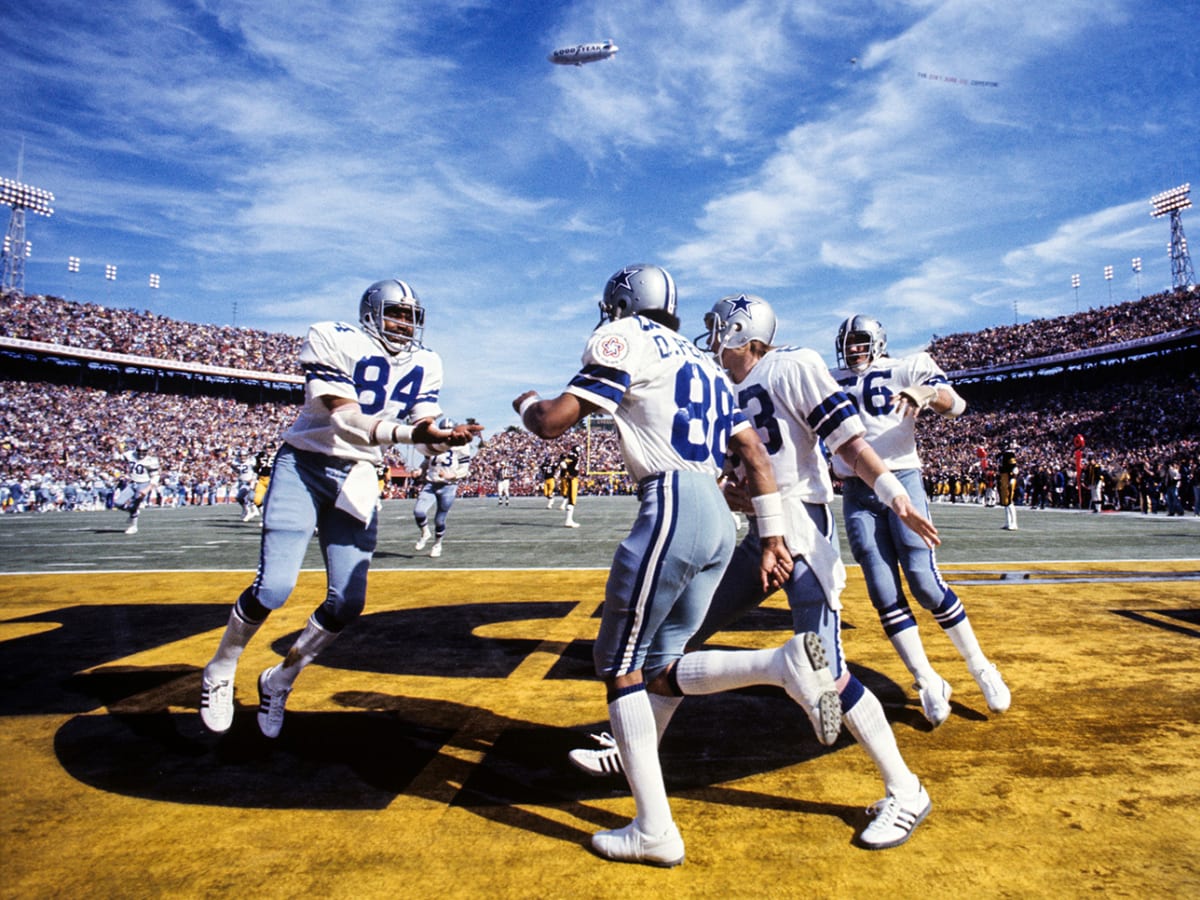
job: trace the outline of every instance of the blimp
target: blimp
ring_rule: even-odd
[[[620,49],[611,39],[602,42],[582,44],[555,50],[548,58],[550,62],[561,65],[571,65],[580,66],[584,64],[609,59]]]

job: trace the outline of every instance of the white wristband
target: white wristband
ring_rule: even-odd
[[[951,407],[943,414],[947,418],[958,418],[966,409],[966,403],[963,397],[955,392],[953,401]]]
[[[518,409],[518,412],[523,424],[525,420],[525,415],[529,408],[541,400],[540,396],[537,393],[532,394],[522,401]]]
[[[784,535],[784,519],[781,495],[777,492],[753,496],[751,500],[756,521],[756,527],[759,537],[768,537]]]
[[[874,491],[879,500],[893,510],[895,500],[900,497],[908,497],[907,491],[897,477],[889,471],[879,475],[874,484]]]

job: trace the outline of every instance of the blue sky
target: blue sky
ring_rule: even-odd
[[[885,322],[894,352],[918,349],[932,336],[1057,315],[1138,296],[1131,258],[1142,257],[1141,293],[1170,287],[1169,223],[1149,216],[1151,195],[1200,177],[1196,4],[1174,0],[849,0],[845,2],[652,0],[577,3],[185,0],[49,1],[0,5],[8,124],[0,135],[0,175],[20,178],[57,195],[53,218],[28,216],[26,290],[173,316],[302,334],[313,320],[355,318],[359,294],[374,279],[397,276],[411,281],[429,309],[426,341],[446,359],[445,409],[499,430],[518,421],[508,403],[525,388],[556,394],[575,371],[607,277],[628,262],[667,265],[679,285],[684,333],[698,334],[703,313],[723,294],[750,290],[770,300],[780,316],[780,341],[814,347],[831,362],[834,332],[845,315],[865,311]],[[608,38],[621,47],[614,59],[581,67],[554,67],[545,58],[556,47]],[[1183,224],[1200,237],[1200,215],[1188,210]],[[117,282],[104,280],[105,264],[118,265]],[[68,275],[68,256],[82,259],[80,273]]]

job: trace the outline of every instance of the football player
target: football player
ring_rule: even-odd
[[[276,738],[282,727],[286,703],[298,674],[361,614],[365,602],[368,570],[377,543],[378,489],[374,466],[382,459],[381,446],[437,441],[453,445],[468,443],[483,427],[460,425],[446,431],[434,428],[443,369],[440,356],[422,344],[425,310],[415,292],[403,281],[392,279],[370,284],[359,301],[359,325],[328,321],[311,325],[299,355],[305,378],[305,401],[276,455],[264,507],[259,567],[254,581],[236,600],[215,653],[203,671],[199,713],[205,726],[218,733],[228,730],[234,717],[234,679],[241,652],[272,611],[281,607],[293,591],[310,538],[317,532],[327,573],[328,591],[281,663],[264,670],[258,677],[258,727],[266,737]]]
[[[505,462],[500,464],[497,471],[497,480],[496,485],[498,506],[509,506],[511,498],[511,473],[509,464]]]
[[[845,460],[833,458],[834,473],[844,480],[843,515],[852,554],[863,570],[869,594],[885,632],[914,679],[926,719],[936,728],[950,716],[951,685],[934,670],[926,655],[899,575],[902,569],[911,593],[934,617],[965,661],[991,712],[1002,713],[1010,706],[1010,691],[995,665],[983,654],[960,598],[941,576],[934,552],[899,522],[886,497],[873,490]],[[957,418],[967,407],[928,352],[900,358],[888,357],[886,332],[879,321],[863,314],[844,319],[837,334],[835,350],[839,366],[832,375],[854,402],[866,427],[866,440],[900,481],[914,506],[925,516],[929,515],[915,436],[915,419],[926,408],[947,418]]]
[[[272,449],[268,447],[261,450],[255,455],[254,468],[256,479],[253,500],[255,506],[260,512],[269,486],[273,455]]]
[[[579,462],[581,455],[581,448],[577,445],[573,445],[569,450],[561,455],[557,464],[557,478],[562,499],[562,507],[566,510],[567,514],[564,526],[570,528],[576,528],[580,526],[574,521],[573,512],[578,499],[579,485]]]
[[[241,451],[237,451],[234,456],[231,465],[236,477],[236,499],[243,512],[242,521],[246,523],[259,514],[258,508],[254,502],[254,497],[256,477],[254,464],[250,458]]]
[[[999,467],[998,484],[998,503],[1005,509],[1006,520],[1003,530],[1018,530],[1016,500],[1017,477],[1019,473],[1019,468],[1017,458],[1017,448],[1015,444],[1010,443],[1002,450]]]
[[[547,509],[552,508],[555,494],[555,490],[557,466],[556,462],[552,458],[548,457],[541,462],[539,467],[540,479],[541,477],[543,494],[547,499]]]
[[[727,452],[737,453],[746,465],[749,492],[763,509],[778,509],[779,498],[762,443],[734,403],[728,381],[712,359],[678,334],[675,285],[669,273],[657,266],[640,264],[624,268],[608,280],[601,303],[601,320],[586,343],[581,368],[558,397],[542,399],[533,390],[520,394],[512,403],[526,428],[543,440],[555,440],[592,412],[601,410],[613,416],[626,468],[638,481],[639,512],[629,535],[617,548],[608,578],[594,657],[595,671],[605,682],[612,731],[636,805],[636,818],[624,827],[594,834],[592,848],[605,858],[670,867],[684,861],[684,844],[672,817],[658,755],[654,697],[670,694],[666,674],[699,624],[732,551],[737,536],[717,481]],[[792,568],[780,527],[764,528],[760,577],[780,584]],[[681,407],[679,396],[693,399]]]
[[[456,446],[420,444],[417,449],[425,456],[420,469],[420,477],[424,482],[417,498],[413,513],[415,522],[421,533],[413,549],[423,550],[432,536],[434,542],[430,552],[430,558],[439,558],[443,552],[443,542],[448,514],[456,497],[459,483],[470,475],[470,462],[479,447],[476,443]],[[437,427],[443,431],[451,431],[456,424],[448,416],[438,420]],[[429,527],[429,515],[433,513],[434,527],[432,533]]]
[[[930,547],[939,540],[933,524],[915,511],[897,480],[862,438],[865,429],[848,397],[835,384],[819,355],[810,349],[774,345],[777,318],[769,303],[754,294],[737,294],[719,299],[705,317],[706,332],[696,342],[713,353],[733,381],[737,404],[754,425],[765,446],[782,499],[782,520],[794,567],[784,586],[796,636],[781,649],[688,652],[679,662],[672,677],[680,698],[762,685],[782,686],[792,695],[788,669],[809,666],[820,683],[816,704],[794,696],[809,715],[819,742],[828,746],[836,742],[843,722],[876,765],[885,783],[886,797],[872,806],[874,814],[858,840],[865,848],[882,849],[902,844],[932,808],[929,796],[903,758],[879,700],[847,667],[842,649],[840,607],[846,573],[838,552],[836,527],[829,506],[834,494],[821,444],[849,464],[882,495],[888,496],[899,519]],[[688,647],[696,647],[761,605],[771,591],[763,587],[757,574],[762,519],[741,489],[744,480],[734,470],[727,481],[726,494],[732,508],[749,515],[749,533],[734,552],[704,620]],[[613,747],[575,751],[570,755],[574,765],[595,776],[621,766]],[[662,732],[675,708],[664,708],[656,723]]]
[[[158,457],[154,454],[152,445],[146,441],[140,441],[135,449],[125,451],[123,442],[119,446],[123,457],[129,464],[129,483],[119,508],[129,510],[129,522],[124,534],[131,535],[138,533],[138,522],[143,505],[147,502],[152,491],[158,487],[160,472],[160,463]]]

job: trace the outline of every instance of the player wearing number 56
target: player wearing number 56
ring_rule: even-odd
[[[639,513],[628,536],[618,545],[609,574],[594,656],[595,672],[606,684],[610,724],[634,800],[637,817],[627,826],[593,835],[592,847],[601,857],[670,867],[684,861],[684,843],[671,814],[658,755],[659,719],[680,702],[666,675],[701,622],[735,545],[736,529],[717,482],[727,453],[737,453],[746,467],[749,494],[779,501],[765,447],[735,404],[730,383],[712,358],[678,333],[675,281],[659,266],[641,264],[624,267],[609,279],[600,305],[601,317],[584,350],[581,368],[558,397],[546,400],[529,390],[512,401],[526,428],[542,439],[554,439],[597,409],[613,416],[626,468],[638,482]],[[760,569],[764,583],[782,584],[791,570],[791,559],[781,536],[764,538]]]
[[[374,468],[382,461],[382,447],[400,443],[467,444],[483,427],[465,424],[442,430],[431,424],[441,412],[438,401],[443,375],[441,358],[422,344],[425,309],[409,284],[393,278],[371,284],[359,300],[359,325],[331,321],[312,324],[299,355],[305,378],[305,403],[276,456],[264,504],[259,568],[254,581],[235,602],[216,652],[203,671],[199,713],[205,726],[218,734],[229,729],[234,719],[234,681],[237,663],[244,648],[272,611],[283,606],[294,588],[309,541],[316,532],[327,572],[328,592],[281,663],[265,670],[258,678],[258,727],[268,739],[280,735],[287,700],[298,674],[363,612],[368,570],[376,547],[379,487]]]

